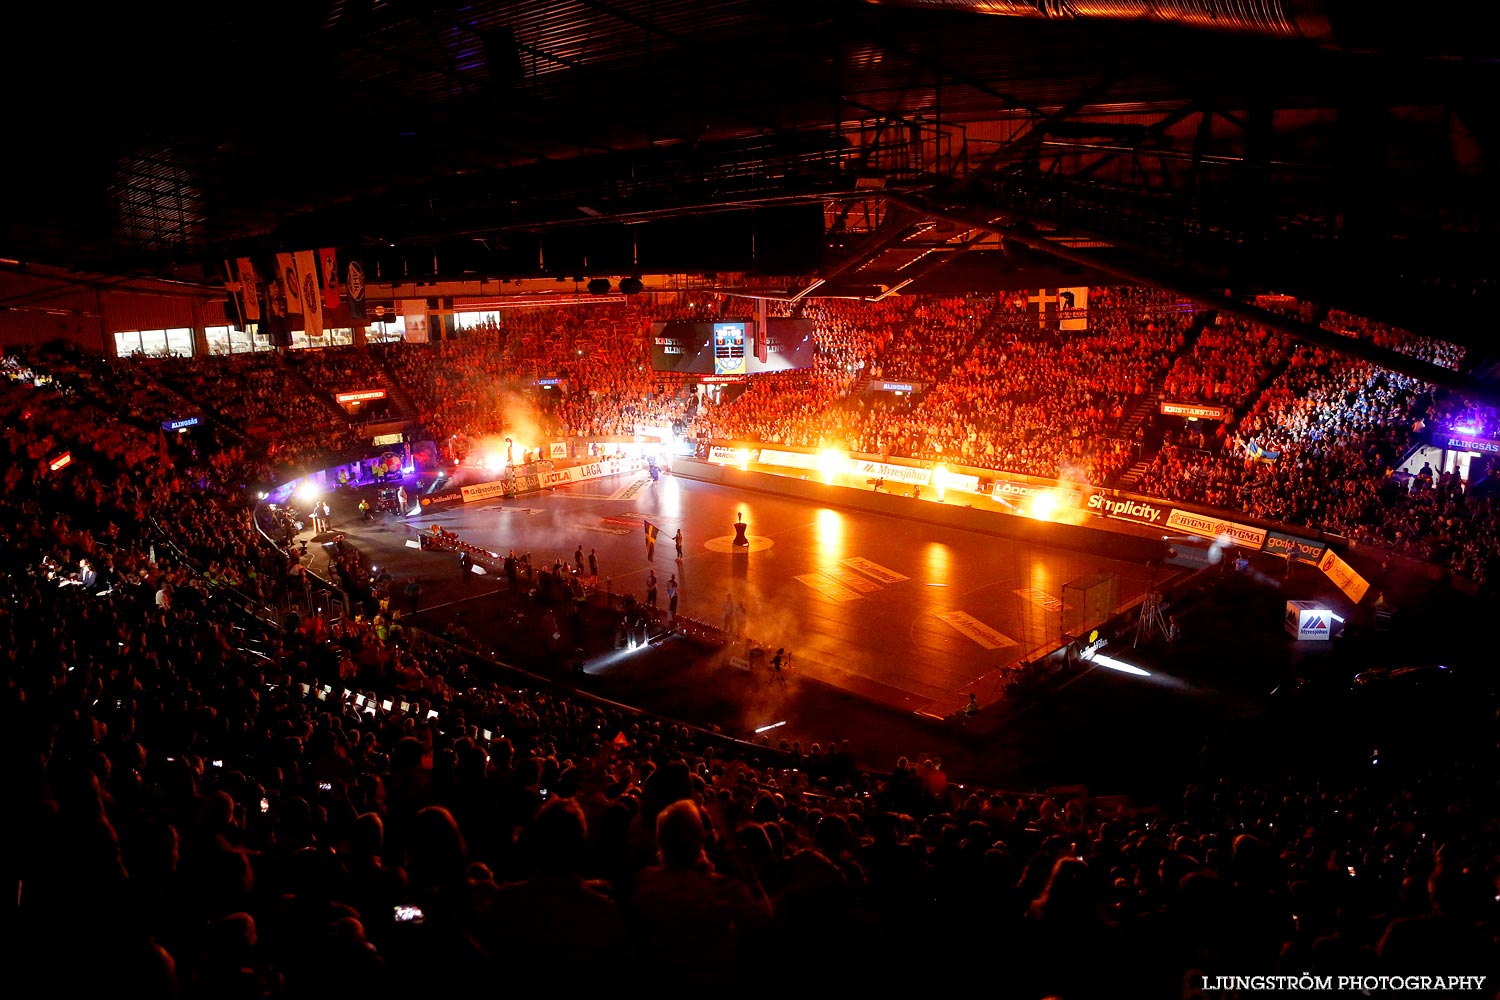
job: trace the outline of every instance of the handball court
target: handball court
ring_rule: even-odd
[[[648,574],[658,576],[658,606],[667,607],[667,580],[675,573],[680,589],[679,615],[723,627],[726,598],[744,606],[744,635],[763,646],[790,650],[797,675],[900,710],[944,717],[960,709],[972,691],[984,706],[1000,700],[1018,665],[1054,649],[1062,635],[1064,584],[1102,572],[1116,576],[1120,606],[1167,580],[1144,565],[877,514],[852,511],[664,475],[658,483],[641,474],[607,478],[502,502],[471,504],[363,526],[335,501],[335,522],[397,576],[417,576],[423,583],[425,609],[474,599],[498,581],[463,582],[453,554],[418,551],[407,543],[434,524],[501,555],[512,549],[548,566],[559,559],[572,564],[576,549],[596,553],[600,586],[644,600]],[[749,551],[732,547],[734,521],[741,514],[748,525]],[[653,559],[645,536],[645,520],[659,528]],[[682,530],[683,556],[678,560],[672,537]]]

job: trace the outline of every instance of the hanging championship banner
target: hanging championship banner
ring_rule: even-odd
[[[260,302],[260,288],[259,279],[252,261],[248,258],[242,257],[237,259],[236,264],[240,285],[245,319],[250,322],[257,322],[261,319]]]
[[[364,273],[361,265],[356,261],[350,261],[347,265],[345,287],[351,316],[358,319],[365,317],[365,294],[366,290]]]
[[[233,311],[233,315],[228,315],[226,310],[226,317],[232,323],[239,327],[243,328],[246,324],[243,296],[243,285],[239,280],[234,263],[226,259],[224,263],[226,277],[224,286],[229,295],[228,305]]]
[[[282,292],[285,302],[285,310],[288,315],[302,313],[301,292],[301,284],[293,255],[289,253],[278,253],[276,257],[277,265],[277,275],[282,285]]]
[[[272,278],[267,285],[267,310],[265,324],[265,332],[273,347],[283,348],[290,345],[289,325],[287,317],[285,296],[281,279]]]
[[[295,265],[301,282],[300,291],[301,304],[304,315],[304,329],[309,339],[321,339],[323,335],[322,296],[319,286],[317,259],[314,251],[298,251],[294,256]]]
[[[340,300],[339,289],[339,273],[335,249],[325,248],[318,251],[318,258],[321,265],[321,274],[323,282],[323,302],[325,309],[337,309]]]

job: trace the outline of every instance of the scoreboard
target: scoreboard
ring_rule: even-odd
[[[815,360],[814,324],[811,320],[780,318],[771,318],[762,334],[751,320],[729,319],[708,322],[674,321],[654,323],[650,339],[651,364],[654,371],[719,376],[734,376],[813,367]],[[764,336],[764,362],[758,354],[756,339]]]

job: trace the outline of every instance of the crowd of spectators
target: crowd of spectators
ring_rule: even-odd
[[[306,381],[293,375],[297,368],[280,352],[258,353],[150,361],[152,375],[214,417],[220,425],[249,438],[272,466],[285,470],[344,453],[356,444],[359,435],[347,419],[341,418],[333,401],[311,389]]]
[[[1168,296],[1100,290],[1098,308],[1091,308],[1091,331],[1062,335],[1039,328],[1036,315],[1026,311],[1026,300],[887,299],[873,306],[836,300],[808,304],[803,315],[816,321],[820,363],[809,371],[756,376],[746,391],[728,405],[709,410],[697,421],[700,432],[713,437],[846,449],[1100,483],[1121,470],[1139,452],[1136,439],[1121,435],[1122,421],[1160,381],[1166,357],[1179,348],[1193,317]],[[868,377],[905,378],[921,387],[916,397],[857,392]]]
[[[829,299],[769,303],[769,313],[809,319],[814,323],[814,364],[805,370],[754,375],[744,384],[704,393],[649,365],[652,324],[674,319],[703,321],[748,314],[736,299],[708,292],[610,298],[561,306],[512,309],[451,341],[300,352],[292,362],[277,354],[129,362],[123,366],[51,359],[82,393],[124,402],[123,411],[149,424],[200,410],[246,441],[224,443],[213,459],[280,470],[344,457],[364,441],[358,423],[341,418],[326,394],[381,383],[389,373],[417,405],[423,435],[442,442],[508,433],[522,423],[532,435],[630,438],[642,427],[668,427],[681,436],[829,448],[1107,485],[1141,458],[1150,462],[1134,489],[1148,495],[1215,506],[1388,546],[1485,582],[1500,533],[1486,499],[1462,486],[1424,493],[1394,471],[1405,450],[1435,428],[1484,438],[1500,434],[1496,409],[1286,338],[1236,318],[1196,324],[1190,307],[1163,293],[1125,285],[1090,288],[1088,331],[1041,330],[1025,298],[892,296],[875,302]],[[1294,300],[1262,301],[1268,308],[1450,368],[1464,363],[1463,348]],[[1158,421],[1168,429],[1157,452],[1140,409],[1153,394],[1175,401],[1217,403],[1233,411],[1224,423]],[[906,396],[864,391],[871,378],[904,380],[919,388]]]
[[[1495,579],[1500,549],[1500,526],[1492,499],[1472,492],[1451,473],[1396,475],[1396,466],[1413,444],[1425,443],[1425,431],[1441,407],[1435,388],[1420,380],[1332,354],[1321,347],[1301,346],[1293,351],[1286,367],[1238,422],[1220,425],[1211,439],[1201,428],[1182,432],[1164,446],[1136,487],[1137,492],[1238,511],[1273,521],[1337,533],[1434,563],[1482,586]]]
[[[39,348],[34,359],[49,375],[84,397],[107,401],[112,409],[146,426],[193,416],[199,413],[199,404],[187,399],[155,377],[153,360],[141,354],[133,354],[124,359],[125,363],[96,354],[86,354],[54,345]]]
[[[348,348],[290,352],[285,357],[308,382],[314,391],[335,402],[339,393],[388,389],[391,377],[386,370],[380,347],[366,348]],[[400,416],[395,400],[388,394],[385,398],[363,401],[345,408],[352,422],[366,422],[396,418]]]
[[[1237,421],[1222,423],[1210,447],[1199,427],[1197,441],[1189,433],[1164,446],[1137,487],[1138,492],[1225,507],[1301,525],[1328,516],[1327,504],[1342,487],[1339,475],[1349,475],[1367,486],[1371,474],[1380,475],[1394,457],[1377,447],[1383,441],[1393,445],[1411,402],[1414,381],[1389,373],[1377,379],[1371,366],[1339,357],[1319,347],[1296,347],[1285,368]],[[1249,446],[1259,447],[1268,461]]]
[[[876,357],[892,335],[890,328],[878,323],[864,323],[859,320],[867,304],[843,299],[812,299],[797,303],[773,303],[768,315],[813,320],[819,367],[853,381],[869,373]]]
[[[978,788],[927,757],[864,770],[849,746],[750,746],[564,692],[508,685],[476,657],[437,638],[364,619],[327,623],[305,607],[276,627],[244,612],[232,581],[284,578],[288,557],[256,540],[246,499],[215,484],[202,457],[180,450],[155,463],[150,433],[65,392],[18,383],[0,389],[9,465],[20,470],[1,504],[0,642],[5,650],[16,950],[57,994],[108,989],[163,997],[309,997],[343,989],[379,994],[496,987],[610,989],[634,973],[663,989],[802,990],[1002,980],[1009,996],[1117,996],[1121,986],[1164,997],[1202,973],[1444,973],[1494,964],[1489,759],[1429,769],[1384,782],[1305,778],[1208,779],[1153,807]],[[55,476],[36,457],[71,447],[77,463]]]
[[[504,410],[512,385],[498,340],[492,337],[479,337],[428,344],[392,344],[379,349],[396,378],[418,407],[423,428],[433,440],[442,440],[455,436],[474,437],[497,430],[498,415]]]
[[[872,413],[861,443],[889,453],[1082,482],[1104,482],[1124,468],[1136,453],[1134,441],[1121,435],[1122,421],[1159,381],[1168,356],[1180,348],[1191,314],[1124,305],[1091,312],[1090,330],[1057,338],[1014,327],[975,345],[963,364],[929,393],[910,414]]]
[[[863,310],[869,314],[869,320],[856,320],[875,332],[884,343],[871,364],[871,376],[885,379],[927,381],[941,379],[963,357],[995,305],[994,297],[980,296],[952,297],[923,297],[906,300],[895,297],[864,305]]]
[[[1188,351],[1177,355],[1163,381],[1163,391],[1167,400],[1214,403],[1242,412],[1266,381],[1286,360],[1293,345],[1289,339],[1266,328],[1224,315],[1219,315],[1216,322],[1204,326]]]
[[[815,366],[798,371],[761,374],[750,379],[748,389],[720,406],[706,409],[693,426],[701,437],[748,439],[803,446],[852,447],[852,441],[864,437],[869,402],[857,392],[871,378],[929,381],[961,359],[995,303],[981,298],[891,297],[870,303],[836,299],[814,300],[787,312],[814,322]]]
[[[586,327],[569,329],[555,314],[563,310],[539,310],[534,319],[561,333],[561,351],[555,351],[555,368],[565,379],[565,393],[549,408],[554,427],[565,436],[594,436],[598,438],[630,438],[642,427],[676,427],[679,433],[697,405],[697,394],[681,378],[652,371],[648,345],[652,322],[658,321],[650,300],[635,299],[611,308],[608,316],[595,316],[590,313]]]
[[[1321,324],[1323,328],[1351,338],[1369,341],[1381,347],[1407,354],[1441,367],[1458,370],[1463,366],[1467,351],[1463,345],[1415,334],[1400,328],[1354,315],[1338,309],[1330,309]]]

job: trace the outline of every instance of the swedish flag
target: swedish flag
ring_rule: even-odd
[[[657,540],[659,533],[659,529],[649,521],[645,521],[645,534],[648,541],[654,544]]]
[[[1249,457],[1253,460],[1266,463],[1272,463],[1279,459],[1279,452],[1271,451],[1266,449],[1260,445],[1252,438],[1246,445],[1246,450]]]

